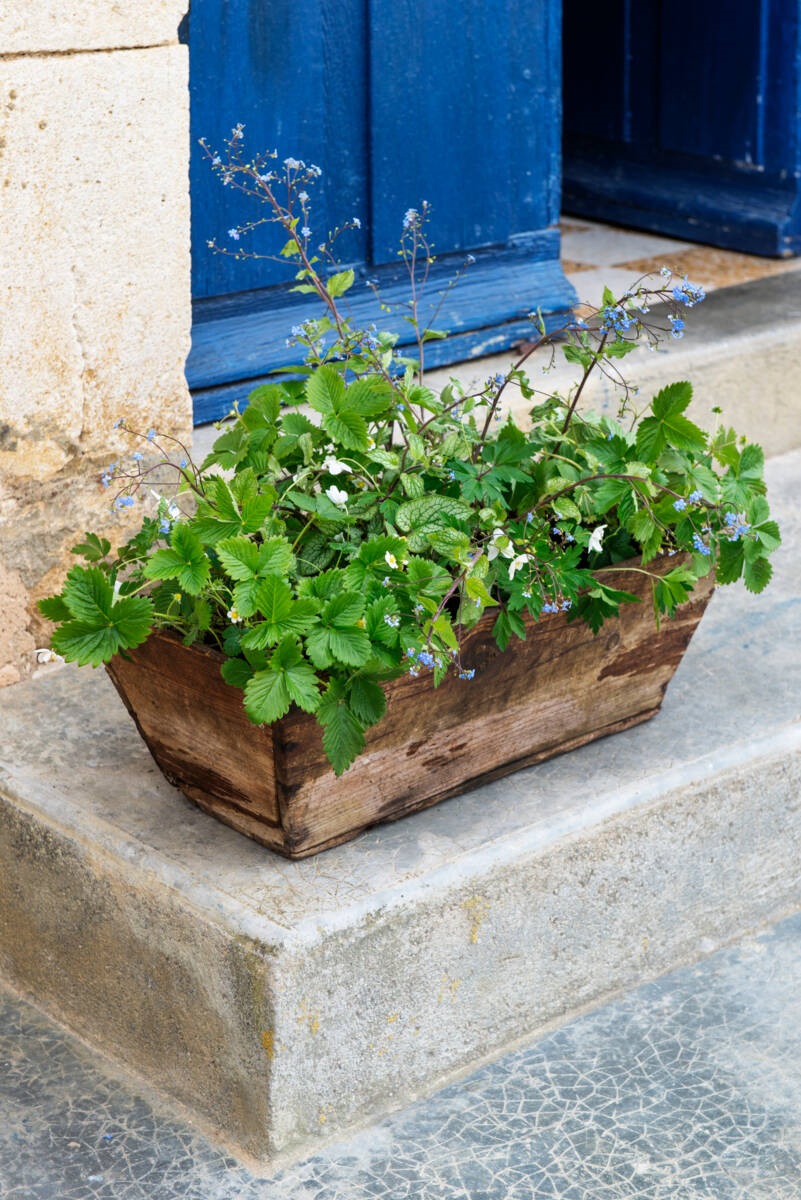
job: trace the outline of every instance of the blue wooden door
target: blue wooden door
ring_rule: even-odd
[[[564,210],[656,230],[684,238],[767,255],[787,255],[801,253],[800,172],[801,11],[797,0],[730,0],[725,4],[636,4],[629,0],[610,0],[602,7],[585,0],[564,0]]]
[[[438,254],[429,294],[433,304],[468,252],[477,259],[460,285],[449,294],[437,323],[453,336],[430,345],[429,366],[503,349],[530,334],[529,313],[539,306],[551,323],[561,322],[574,297],[559,264],[560,102],[560,4],[554,0],[319,0],[193,0],[188,26],[192,135],[218,147],[241,121],[250,150],[269,149],[319,164],[323,173],[314,205],[314,226],[324,231],[356,215],[362,229],[347,236],[346,256],[362,277],[377,277],[388,303],[408,296],[396,255],[404,211],[426,199],[433,209],[429,230]],[[191,162],[194,319],[193,345],[187,366],[198,421],[216,418],[272,371],[294,360],[285,338],[308,302],[286,292],[287,272],[269,261],[242,262],[211,253],[206,243],[247,219],[244,198],[217,183],[197,146]],[[374,294],[358,284],[351,305],[357,322],[376,317]],[[408,342],[412,333],[400,317],[381,319]]]

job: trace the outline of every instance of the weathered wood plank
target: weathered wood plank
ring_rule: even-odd
[[[714,583],[704,580],[693,598],[657,630],[651,606],[649,577],[624,570],[610,574],[610,582],[642,597],[643,603],[625,605],[618,620],[607,622],[596,638],[583,622],[569,623],[563,614],[527,622],[527,637],[502,654],[491,636],[494,615],[488,613],[464,641],[462,660],[477,671],[474,681],[449,678],[434,692],[429,678],[405,676],[386,685],[387,716],[366,734],[366,749],[349,771],[337,779],[324,756],[321,732],[314,718],[294,708],[271,728],[255,728],[245,717],[239,692],[225,684],[219,674],[220,656],[210,649],[187,648],[165,634],[157,634],[133,654],[133,663],[115,660],[109,671],[163,772],[206,811],[290,858],[304,857],[352,837],[372,824],[397,818],[469,788],[648,719],[658,711],[667,686],[705,609]],[[648,568],[664,572],[673,562],[666,559]]]

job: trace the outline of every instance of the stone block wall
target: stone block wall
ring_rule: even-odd
[[[57,587],[72,558],[68,549],[83,529],[103,529],[113,542],[126,532],[99,480],[101,468],[136,448],[111,428],[122,415],[134,426],[189,438],[192,410],[183,372],[191,325],[188,168],[188,68],[186,47],[178,44],[177,31],[187,0],[12,0],[0,9],[0,204],[4,233],[0,267],[0,685],[16,682],[33,668],[35,647],[48,635],[34,608],[36,598]]]

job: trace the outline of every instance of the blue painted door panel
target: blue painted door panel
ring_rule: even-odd
[[[552,63],[559,50],[559,24],[552,5],[501,1],[468,4],[455,0],[370,0],[372,224],[374,262],[391,261],[397,247],[400,213],[424,197],[433,205],[437,244],[451,251],[502,244],[520,232],[548,227],[558,219],[559,171],[559,90]]]
[[[639,6],[634,0],[618,0],[600,10],[588,0],[564,0],[565,46],[564,210],[636,225],[687,238],[770,255],[801,253],[801,213],[799,206],[801,47],[801,7],[796,0],[729,0],[725,6],[699,3],[678,10],[665,2]]]
[[[193,295],[197,299],[280,284],[287,279],[286,267],[265,261],[241,261],[210,253],[205,243],[214,238],[224,245],[228,229],[254,217],[253,201],[216,182],[196,141],[201,137],[218,150],[236,124],[243,123],[246,149],[252,152],[278,148],[282,158],[290,155],[325,167],[315,194],[313,216],[322,236],[338,219],[364,212],[367,200],[366,111],[366,60],[363,6],[346,0],[193,0],[189,23],[191,119],[193,144],[190,171],[192,203]],[[275,240],[266,229],[251,245],[257,252],[275,251]],[[358,258],[365,256],[364,236],[355,235],[350,244]]]
[[[318,164],[324,171],[313,201],[310,225],[322,238],[337,224],[357,215],[363,229],[348,234],[342,252],[361,277],[378,277],[385,297],[397,303],[408,296],[396,256],[403,214],[426,198],[433,208],[429,230],[436,250],[438,289],[471,251],[478,261],[438,325],[455,331],[452,339],[431,344],[429,362],[442,364],[506,346],[528,334],[526,314],[540,305],[548,321],[560,321],[576,298],[559,265],[561,25],[558,0],[257,0],[192,0],[189,28],[192,135],[219,149],[235,124],[243,123],[246,152],[270,149]],[[216,417],[276,368],[293,362],[296,351],[286,345],[287,330],[309,313],[308,302],[277,286],[288,282],[287,264],[228,258],[209,251],[209,239],[225,244],[227,230],[254,217],[253,201],[218,183],[196,145],[191,166],[195,324],[187,372],[199,419]],[[353,304],[359,320],[377,316],[373,295],[357,284]],[[252,248],[275,253],[275,230],[266,226]],[[409,344],[409,327],[396,320],[403,342]]]

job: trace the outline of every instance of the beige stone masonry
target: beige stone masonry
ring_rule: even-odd
[[[172,43],[177,40],[177,29],[187,6],[186,0],[6,0],[0,8],[0,54],[56,52],[150,46]]]
[[[175,44],[145,49],[0,58],[0,203],[3,212],[4,250],[0,258],[0,607],[7,606],[4,627],[16,632],[0,644],[0,683],[12,682],[32,666],[30,637],[47,635],[29,620],[35,599],[57,585],[70,561],[69,548],[84,529],[106,527],[113,541],[122,532],[98,478],[103,465],[135,448],[112,432],[113,421],[122,414],[143,431],[151,427],[187,438],[191,430],[191,405],[183,373],[191,327],[188,170],[188,91],[186,47]],[[74,5],[70,13],[108,8],[109,20],[136,5]],[[177,17],[179,5],[148,4],[146,9]]]

